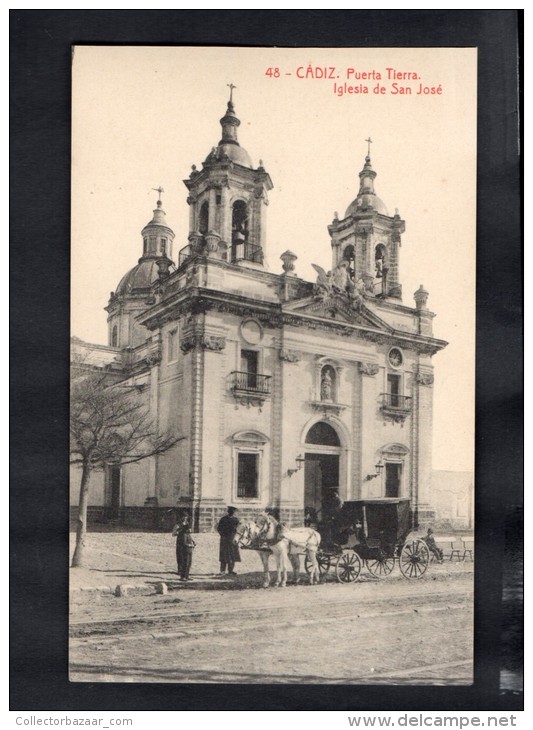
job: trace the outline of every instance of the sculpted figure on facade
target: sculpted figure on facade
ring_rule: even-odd
[[[359,370],[361,374],[373,377],[379,372],[379,366],[374,363],[369,363],[359,362]]]
[[[323,299],[333,295],[333,284],[331,274],[331,272],[326,272],[323,268],[316,264],[312,264],[313,267],[318,274],[314,290],[315,296]]]
[[[333,401],[333,379],[331,375],[328,366],[322,370],[321,385],[321,400],[326,401]]]
[[[332,272],[334,290],[338,291],[340,293],[346,293],[352,284],[349,274],[349,262],[342,260]]]

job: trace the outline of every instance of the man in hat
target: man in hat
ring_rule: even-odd
[[[228,506],[227,510],[227,514],[222,517],[218,524],[217,529],[220,536],[220,546],[219,550],[220,572],[221,575],[225,574],[227,568],[228,575],[235,575],[234,567],[236,562],[241,561],[239,550],[235,540],[236,530],[239,523],[239,518],[234,514],[238,511],[236,507]]]
[[[443,552],[437,545],[433,536],[433,530],[428,527],[427,534],[423,539],[426,544],[428,548],[433,554],[436,558],[438,562],[443,563]]]
[[[195,543],[191,535],[189,520],[187,515],[183,514],[178,520],[177,524],[173,527],[172,535],[176,537],[176,559],[178,572],[182,581],[189,580],[189,575],[192,559],[192,553]]]

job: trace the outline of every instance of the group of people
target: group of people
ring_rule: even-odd
[[[239,522],[237,507],[227,506],[227,513],[218,521],[217,530],[220,536],[219,554],[220,570],[219,575],[236,575],[235,564],[241,561],[239,548],[235,539]],[[181,581],[189,581],[192,561],[193,551],[196,544],[191,534],[191,530],[188,514],[183,514],[173,528],[172,535],[176,537],[176,552],[177,570]],[[334,543],[338,537],[341,525],[340,518],[342,503],[335,489],[330,491],[322,506],[323,516],[322,529],[324,533],[325,542]],[[443,552],[436,545],[432,529],[428,528],[427,534],[423,539],[429,549],[440,563],[443,559]],[[318,520],[318,515],[315,509],[306,508],[304,521],[304,525],[316,527]],[[267,507],[264,512],[268,517],[272,517],[279,522],[279,511]],[[358,539],[362,533],[362,527],[359,523],[356,527],[356,535]]]
[[[235,575],[235,563],[241,560],[238,546],[235,541],[236,532],[239,524],[239,520],[235,513],[239,510],[229,505],[227,512],[218,523],[217,530],[220,536],[219,556],[220,568],[220,575],[225,575],[227,570],[228,575]],[[193,551],[196,544],[191,534],[191,528],[188,515],[184,513],[178,520],[172,531],[172,535],[176,538],[176,552],[177,570],[181,581],[191,581],[190,574],[192,562]]]

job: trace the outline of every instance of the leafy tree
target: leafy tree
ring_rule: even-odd
[[[76,534],[76,544],[71,567],[83,566],[85,540],[87,525],[87,512],[90,478],[93,470],[107,465],[132,463],[165,452],[183,438],[168,433],[160,434],[146,406],[142,401],[135,386],[113,382],[108,371],[90,368],[82,363],[74,363],[72,368],[70,422],[70,445],[71,463],[79,464],[81,469],[78,524]]]

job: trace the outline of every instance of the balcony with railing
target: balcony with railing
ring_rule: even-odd
[[[396,422],[403,422],[408,415],[412,412],[412,398],[394,393],[383,393],[380,395],[381,403],[381,410],[384,415]]]
[[[231,257],[231,262],[236,263],[240,261],[248,261],[262,265],[264,256],[262,247],[259,245],[246,242],[241,242],[232,244]]]
[[[231,389],[235,398],[246,405],[254,405],[261,406],[264,401],[269,397],[271,392],[270,385],[271,376],[252,372],[233,371],[231,374]]]

